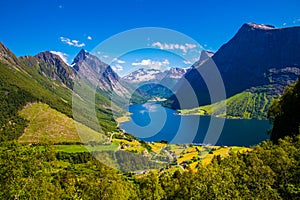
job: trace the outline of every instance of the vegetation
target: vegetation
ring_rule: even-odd
[[[26,128],[24,132],[19,139],[20,142],[31,143],[50,143],[73,142],[85,142],[94,141],[98,142],[103,141],[107,138],[101,134],[80,123],[76,122],[71,118],[51,108],[47,105],[42,103],[32,103],[34,104],[29,104],[23,109],[19,113],[20,116],[29,121]],[[84,134],[79,135],[77,129]]]
[[[0,174],[1,178],[0,199],[33,199],[37,197],[44,199],[189,199],[193,198],[200,199],[298,199],[300,190],[299,169],[300,136],[292,138],[279,139],[277,144],[266,142],[257,146],[249,153],[230,153],[225,159],[218,156],[212,157],[212,163],[207,165],[196,165],[197,172],[188,169],[183,171],[162,171],[158,173],[151,173],[136,177],[131,174],[122,174],[101,164],[89,153],[70,153],[56,152],[50,145],[42,149],[37,146],[21,145],[15,142],[2,142],[0,149]]]
[[[197,108],[182,110],[179,112],[186,115],[190,114],[203,115],[213,115],[219,117],[235,118],[256,119],[267,119],[267,112],[270,106],[274,99],[274,96],[269,95],[265,92],[255,92],[245,91],[235,95],[223,101],[215,103],[210,105],[202,106]],[[224,109],[226,105],[226,110]]]
[[[271,106],[269,116],[274,122],[271,139],[251,148],[235,147],[200,146],[142,142],[133,136],[122,132],[116,128],[109,105],[109,101],[99,94],[95,96],[97,117],[110,139],[106,144],[94,139],[94,135],[98,135],[97,128],[90,121],[89,115],[92,110],[84,110],[84,114],[79,117],[81,124],[72,120],[71,97],[71,91],[58,83],[54,84],[51,80],[40,75],[32,69],[22,65],[13,54],[10,60],[0,61],[0,195],[0,199],[144,199],[279,199],[299,199],[300,191],[300,138],[299,129],[300,81],[287,89],[282,97]],[[249,105],[265,110],[267,106],[264,94],[260,96],[245,93],[230,100],[230,104],[237,107],[241,105],[241,110]],[[74,123],[93,138],[84,145],[75,133]],[[79,101],[78,108],[89,103],[88,98],[86,102]],[[82,84],[84,90],[91,91],[88,85]],[[206,112],[217,112],[211,108],[206,108]],[[119,170],[111,168],[105,165],[113,166]],[[120,170],[128,172],[123,174]],[[246,104],[240,102],[251,102]]]
[[[286,89],[282,97],[274,102],[271,107],[268,114],[270,119],[273,120],[274,123],[271,136],[271,140],[276,141],[280,138],[287,136],[296,136],[299,134],[300,124],[300,78],[296,83],[286,88]]]

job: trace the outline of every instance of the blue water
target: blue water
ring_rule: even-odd
[[[146,103],[144,104],[136,104],[128,107],[128,111],[132,113],[130,121],[121,123],[121,128],[128,132],[145,141],[150,141],[148,142],[165,140],[171,143],[178,143],[176,144],[189,143],[208,144],[215,145],[225,145],[229,146],[233,145],[244,146],[249,146],[257,144],[270,138],[267,132],[272,126],[268,120],[230,119],[219,118],[208,116],[179,116],[175,110],[162,107],[159,103]]]

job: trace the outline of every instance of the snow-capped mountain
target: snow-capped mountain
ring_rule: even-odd
[[[188,70],[189,69],[175,68],[171,68],[167,70],[163,71],[161,71],[157,69],[149,69],[141,68],[123,77],[122,80],[132,85],[138,86],[139,88],[138,92],[144,96],[167,98],[169,98],[175,91],[175,89],[178,83],[184,75]]]
[[[168,79],[180,80],[183,76],[187,71],[187,69],[177,68],[171,68],[167,70],[163,71],[161,71],[157,69],[148,69],[143,68],[136,70],[125,76],[122,79],[127,82],[134,84],[141,84],[149,82],[156,83],[162,83],[160,82],[165,81]]]
[[[123,77],[123,81],[124,80],[131,83],[137,83],[146,82],[154,80],[162,79],[164,75],[162,71],[155,69],[146,69],[142,68],[135,71],[134,71],[127,75]]]

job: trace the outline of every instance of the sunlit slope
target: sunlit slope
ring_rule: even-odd
[[[180,110],[181,114],[185,114],[208,115],[213,115],[219,117],[237,118],[254,119],[266,119],[268,110],[271,104],[274,99],[274,97],[264,92],[260,93],[254,93],[247,91],[240,93],[229,98],[225,100],[226,102],[226,112],[224,106],[224,101],[218,102],[211,105],[202,106],[197,108],[184,110]]]
[[[34,104],[29,104],[23,109],[18,114],[29,121],[23,135],[19,139],[20,142],[27,143],[45,143],[82,142],[95,141],[97,142],[104,141],[105,137],[88,127],[80,123],[76,122],[71,118],[51,108],[47,104],[39,103],[32,103]],[[78,131],[79,129],[81,133],[85,133],[79,136]]]

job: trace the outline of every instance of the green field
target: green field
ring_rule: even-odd
[[[100,151],[116,151],[118,148],[118,144],[114,143],[112,143],[108,145],[97,145],[93,146],[89,145],[54,145],[54,148],[55,150],[69,153],[83,152]]]
[[[65,115],[51,108],[47,104],[39,103],[32,103],[34,104],[29,104],[19,112],[20,116],[28,120],[29,122],[24,132],[19,139],[20,142],[25,143],[51,143],[74,142],[85,142],[94,141],[98,142],[105,141],[106,137],[102,134],[100,134],[86,126],[80,123],[76,122],[72,119]]]

